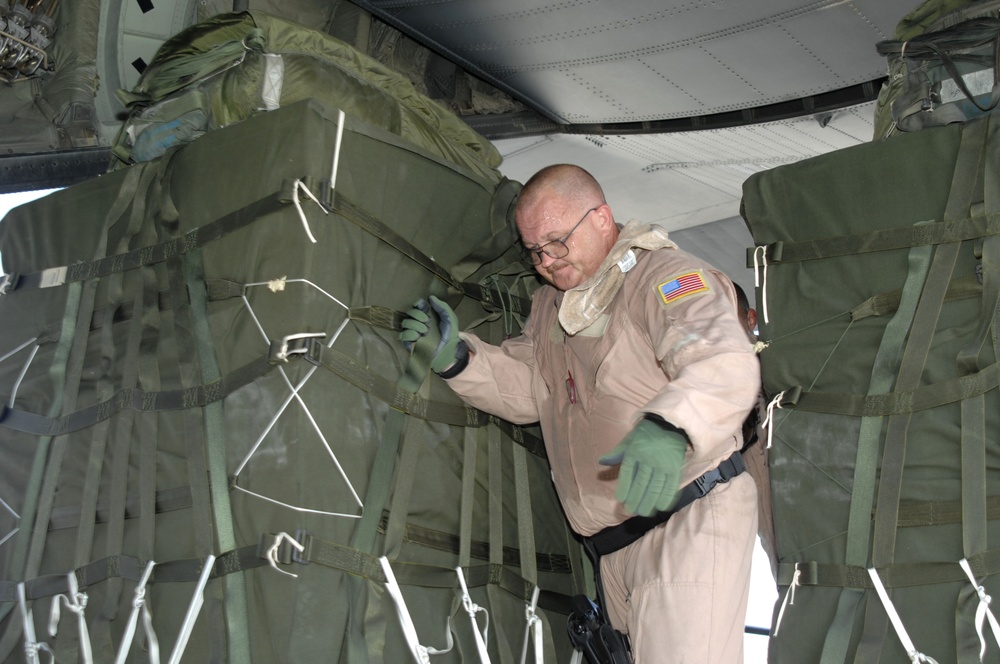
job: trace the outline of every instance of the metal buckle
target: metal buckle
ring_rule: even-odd
[[[277,564],[288,565],[293,563],[308,564],[308,554],[304,555],[306,551],[306,545],[302,542],[311,541],[311,535],[306,531],[301,529],[296,531],[294,538],[285,532],[281,532],[276,534],[266,533],[262,536],[258,549],[258,555],[268,561],[271,567],[280,573],[294,577],[299,575],[279,568]]]
[[[287,335],[280,340],[271,343],[269,355],[270,364],[287,363],[291,355],[304,355],[318,358],[319,352],[312,346],[317,341],[326,337],[325,333],[303,333]]]

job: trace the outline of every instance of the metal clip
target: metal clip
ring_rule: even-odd
[[[306,355],[319,355],[311,347],[311,340],[316,340],[325,338],[325,333],[303,333],[287,335],[279,341],[272,342],[270,347],[269,360],[270,364],[276,364],[280,362],[287,363],[290,356],[299,354]]]
[[[4,273],[0,279],[0,296],[5,295],[14,290],[16,287],[20,277],[17,273],[12,273],[8,274]]]
[[[283,544],[288,544],[295,550],[302,553],[306,547],[285,532],[281,532],[274,536],[274,541],[267,550],[264,557],[268,560],[272,568],[281,573],[287,575],[297,578],[297,574],[283,570],[278,567],[278,563],[289,564],[293,561],[293,555],[279,557],[279,550]]]

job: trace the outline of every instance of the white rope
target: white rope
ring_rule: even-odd
[[[386,577],[386,588],[395,604],[398,616],[400,620],[404,635],[412,653],[419,664],[430,664],[430,655],[442,654],[451,651],[452,644],[449,630],[448,635],[448,648],[441,650],[427,647],[420,644],[413,621],[407,608],[399,586],[387,558],[383,556],[378,559]]]
[[[782,409],[781,401],[786,393],[783,391],[767,404],[765,418],[761,425],[767,432],[767,441],[766,448],[769,449],[772,447],[774,422],[773,423],[774,409]]]
[[[763,272],[763,285],[761,293],[763,316],[765,324],[769,322],[767,302],[767,269],[766,246],[761,246],[755,247],[754,254],[754,267],[755,287],[761,287],[761,282],[760,273]],[[761,268],[759,271],[758,256],[759,251],[761,255]]]
[[[918,651],[907,633],[903,624],[883,585],[877,572],[874,568],[868,568],[868,572],[873,582],[875,589],[902,644],[911,662],[926,664],[937,664],[936,660]]]
[[[316,243],[317,241],[312,233],[307,219],[300,202],[298,193],[301,188],[308,196],[312,200],[320,207],[324,214],[328,214],[328,211],[324,208],[320,202],[315,196],[301,180],[295,180],[293,190],[293,203],[297,211],[306,233],[309,239],[312,243]]]
[[[40,347],[36,345],[32,350],[14,384],[9,401],[9,407],[13,408],[19,387],[25,376],[31,363],[35,357]]]
[[[159,664],[159,651],[158,640],[153,629],[151,614],[145,595],[147,585],[155,565],[155,561],[148,561],[142,576],[134,591],[132,609],[116,657],[115,664],[124,664],[129,653],[136,629],[139,616],[142,615],[144,628],[148,643],[148,653],[151,664]]]
[[[576,649],[573,654],[570,661],[570,664],[583,664],[583,654],[582,650]]]
[[[980,601],[977,608],[975,621],[977,631],[981,646],[979,658],[982,662],[986,651],[986,642],[983,632],[983,626],[984,618],[988,618],[996,642],[1000,645],[1000,624],[989,607],[992,599],[986,592],[985,588],[977,583],[967,559],[963,558],[959,564],[976,590]]]
[[[24,637],[25,641],[24,646],[26,658],[28,664],[40,664],[39,651],[43,651],[49,654],[51,663],[55,661],[55,657],[53,652],[46,642],[37,642],[34,626],[33,615],[32,609],[28,609],[24,582],[19,582],[17,588],[19,605],[22,617],[24,630]]]
[[[462,595],[462,603],[463,607],[469,616],[480,660],[484,664],[489,664],[490,660],[487,649],[486,642],[488,639],[489,619],[489,615],[485,608],[480,607],[473,602],[469,593],[463,571],[461,567],[455,567],[460,584]],[[484,613],[487,621],[481,633],[475,615],[480,612]]]
[[[342,144],[343,132],[346,116],[343,110],[339,110],[338,117],[334,151],[331,169],[330,185],[331,193],[336,189],[336,182],[339,165],[339,158]]]
[[[801,586],[801,571],[799,568],[799,563],[796,562],[793,578],[788,590],[785,595],[776,618],[773,633],[775,638],[778,634],[785,609],[787,605],[794,605],[794,599],[796,588]]]
[[[543,623],[540,617],[536,614],[538,600],[540,592],[540,588],[536,585],[533,592],[532,598],[530,603],[526,604],[526,625],[521,657],[520,664],[526,664],[529,639],[534,643],[534,660],[535,664],[543,664],[544,659],[543,646]]]
[[[85,611],[88,601],[88,595],[84,592],[80,592],[75,570],[67,573],[68,585],[68,593],[57,595],[52,603],[48,628],[49,635],[54,638],[58,632],[58,624],[60,620],[62,606],[77,616],[80,646],[80,657],[85,664],[92,664],[93,656],[90,638],[86,620]]]
[[[173,651],[169,660],[169,664],[179,664],[204,601],[204,590],[212,570],[216,557],[210,554],[206,559],[186,615]]]

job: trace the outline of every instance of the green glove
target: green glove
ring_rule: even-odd
[[[628,513],[645,516],[669,509],[676,500],[688,441],[682,433],[669,430],[649,419],[643,419],[630,431],[616,448],[599,459],[600,464],[611,466],[621,464],[615,496],[622,503]]]
[[[398,337],[409,352],[417,340],[424,336],[439,334],[437,346],[431,364],[431,369],[443,377],[450,378],[461,372],[468,363],[469,353],[467,345],[459,338],[458,331],[459,324],[457,316],[449,305],[431,294],[429,303],[420,299],[408,313],[402,324],[403,329]],[[437,330],[432,330],[430,324],[432,308],[437,318]]]

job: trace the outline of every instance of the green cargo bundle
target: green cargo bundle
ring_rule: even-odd
[[[781,407],[772,409],[770,460],[780,584],[769,656],[770,663],[833,662],[979,662],[982,648],[995,660],[1000,644],[988,601],[1000,592],[1000,366],[1000,306],[1000,174],[996,157],[1000,148],[1000,120],[991,115],[971,122],[904,134],[753,175],[744,185],[744,213],[756,245],[747,253],[758,279],[757,299],[762,340],[768,344],[760,355],[765,392]]]
[[[568,661],[571,651],[564,629],[570,596],[585,589],[583,564],[555,497],[536,430],[520,430],[463,405],[427,367],[435,340],[422,340],[409,355],[396,339],[403,311],[431,291],[453,303],[464,321],[481,320],[476,332],[495,341],[516,332],[529,290],[517,260],[510,211],[518,186],[489,169],[472,170],[356,116],[306,100],[209,133],[163,157],[122,169],[16,209],[0,225],[5,278],[0,303],[0,459],[0,661],[31,661],[49,648],[63,662],[90,648],[95,662],[149,661],[155,648],[163,662],[402,662],[494,661]]]
[[[257,113],[313,98],[389,130],[440,157],[473,170],[487,179],[502,159],[494,146],[444,107],[418,93],[407,78],[331,36],[261,12],[223,14],[185,30],[163,44],[133,90],[118,95],[131,111],[113,146],[114,155],[124,163],[141,162],[160,156],[165,150],[197,138],[204,133],[241,121]]]

